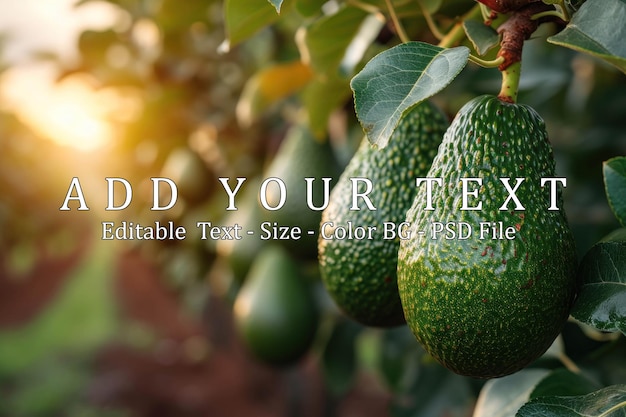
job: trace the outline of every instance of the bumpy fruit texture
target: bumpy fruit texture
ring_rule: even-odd
[[[335,227],[347,227],[349,221],[356,227],[377,227],[372,240],[350,240],[324,239],[320,233],[318,241],[318,254],[322,279],[329,293],[338,305],[348,316],[368,326],[391,327],[405,322],[397,287],[397,256],[399,244],[399,239],[383,239],[383,222],[399,224],[403,221],[417,191],[415,177],[424,176],[428,170],[448,125],[447,119],[439,109],[428,101],[419,105],[401,120],[388,145],[382,149],[373,148],[365,137],[331,193],[329,205],[322,214],[322,223],[332,221]],[[370,210],[362,198],[359,202],[359,210],[350,210],[352,203],[352,184],[350,180],[353,176],[371,179],[373,188],[369,196],[377,211]],[[330,233],[332,228],[327,227],[326,231]]]
[[[505,103],[492,96],[481,96],[472,100],[461,109],[446,134],[428,176],[443,178],[443,187],[434,186],[432,211],[425,210],[426,186],[421,187],[406,218],[412,225],[413,239],[401,242],[398,263],[398,286],[407,322],[416,337],[431,355],[448,368],[460,374],[483,378],[503,376],[520,370],[545,352],[559,333],[568,315],[577,288],[575,276],[577,261],[574,241],[564,212],[560,192],[558,196],[558,211],[550,211],[549,187],[540,188],[541,177],[555,177],[555,162],[543,120],[532,108],[524,105]],[[432,222],[468,222],[474,231],[469,239],[430,239]],[[468,198],[473,207],[482,200],[482,209],[462,211],[460,180],[467,177],[483,178],[478,199]],[[479,223],[499,221],[516,229],[515,239],[480,239]],[[525,178],[516,194],[526,210],[514,211],[515,205],[511,200],[506,211],[499,210],[509,194],[498,179],[504,177]]]
[[[308,351],[315,337],[319,319],[319,312],[309,284],[300,274],[297,266],[283,248],[277,245],[268,245],[259,254],[252,265],[247,277],[236,298],[233,311],[237,329],[248,349],[260,360],[274,366],[287,366],[298,360]]]

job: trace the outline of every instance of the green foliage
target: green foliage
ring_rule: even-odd
[[[306,32],[304,38],[304,42],[309,58],[311,67],[318,73],[331,74],[337,71],[344,57],[347,48],[353,40],[363,21],[367,15],[366,11],[356,8],[343,5],[336,13],[319,18],[305,28]]]
[[[267,0],[229,0],[224,3],[226,31],[229,38],[227,38],[230,48],[249,38],[263,28],[275,22],[278,18],[276,11],[270,8]]]
[[[371,60],[367,64],[351,81],[351,87],[354,92],[356,113],[371,143],[381,147],[385,147],[403,114],[414,106],[445,88],[466,65],[469,53],[469,48],[461,47],[447,49],[420,42],[409,42],[391,48],[381,53]]]
[[[489,380],[482,389],[478,398],[473,417],[512,417],[520,407],[528,401],[535,386],[540,381],[550,372],[544,369],[526,369],[517,373],[501,378]]]
[[[586,375],[568,370],[569,369],[560,368],[550,373],[538,382],[534,387],[530,395],[530,399],[552,396],[576,396],[588,394],[600,388],[599,384],[589,379]]]
[[[521,408],[516,415],[518,417],[529,417],[539,415],[549,417],[617,417],[626,415],[626,386],[622,385],[616,385],[601,389],[592,393],[580,396],[540,397],[532,400]]]
[[[270,4],[275,8],[277,13],[280,13],[283,2],[282,0],[269,0]]]
[[[340,106],[344,104],[351,97],[351,91],[349,85],[349,81],[339,75],[330,73],[326,76],[317,77],[308,85],[302,95],[302,103],[306,110],[311,131],[316,137],[324,137],[327,133],[329,118],[332,113]]]
[[[606,161],[603,165],[603,171],[605,182],[606,195],[610,206],[621,225],[626,227],[626,157],[617,157]]]
[[[626,335],[626,229],[622,228],[611,233],[591,248],[582,260],[579,271],[579,279],[583,283],[572,313],[575,318],[600,330],[611,332],[620,331]]]
[[[356,354],[356,340],[362,328],[354,322],[347,320],[339,320],[334,323],[328,339],[321,354],[321,366],[329,389],[334,395],[338,396],[345,395],[351,388],[357,372],[358,366]]]
[[[475,20],[467,20],[463,22],[464,30],[473,47],[480,55],[484,55],[491,49],[499,44],[499,37],[496,31],[482,22]]]
[[[328,2],[316,0],[217,0],[157,1],[107,0],[123,17],[111,28],[85,30],[77,40],[79,62],[58,62],[62,79],[86,72],[94,85],[122,92],[138,109],[115,120],[119,137],[108,160],[107,176],[121,171],[135,185],[165,170],[169,156],[185,147],[217,176],[263,178],[289,128],[296,124],[347,162],[366,130],[371,143],[384,148],[402,116],[428,98],[452,115],[473,96],[498,93],[501,74],[494,68],[482,68],[472,62],[496,58],[501,46],[500,25],[510,17],[502,14],[485,26],[490,11],[471,0],[380,0]],[[582,286],[568,326],[568,334],[528,368],[509,377],[480,382],[453,373],[436,363],[405,327],[382,331],[365,329],[349,321],[327,303],[323,311],[331,329],[325,344],[307,351],[324,373],[324,384],[335,401],[351,397],[363,373],[374,374],[389,393],[391,416],[535,416],[624,416],[626,373],[624,323],[624,234],[596,242],[626,219],[624,156],[626,152],[625,122],[623,117],[626,63],[625,0],[544,0],[549,9],[567,20],[563,23],[548,16],[525,45],[519,96],[545,116],[557,162],[557,175],[569,178],[563,194],[579,251],[586,253],[578,273]],[[1,390],[12,397],[0,405],[2,415],[85,415],[82,409],[68,405],[89,381],[89,355],[113,333],[112,298],[107,288],[111,258],[106,253],[94,265],[81,267],[81,281],[73,274],[57,300],[27,326],[0,333]],[[0,225],[3,251],[19,273],[34,262],[27,249],[49,233],[55,216],[41,216],[59,208],[52,166],[46,158],[35,159],[28,150],[36,148],[49,157],[48,147],[28,140],[16,121],[2,116],[0,150]],[[226,297],[234,296],[264,242],[246,239],[248,247],[194,246],[189,240],[174,248],[145,244],[175,284],[178,297],[194,292],[194,309],[207,291],[222,295],[214,281],[208,290],[194,264],[212,264],[217,253],[232,265],[237,281]],[[195,220],[210,220],[216,223],[250,222],[252,229],[261,221],[258,210],[226,217],[219,184],[193,173],[192,197],[166,215],[193,225]],[[154,45],[147,47],[139,41],[146,26],[156,32]],[[69,352],[81,358],[70,363],[56,362],[57,353]],[[131,62],[122,66],[114,59],[122,51]],[[244,199],[256,203],[258,183]],[[141,217],[147,205],[142,199],[133,210]],[[315,259],[298,266],[316,269]],[[163,254],[185,252],[181,259]],[[288,200],[304,201],[290,192]],[[31,184],[27,193],[17,184]],[[237,197],[243,210],[243,193]],[[110,415],[106,410],[89,414]]]
[[[626,38],[626,27],[622,25],[608,25],[601,23],[608,21],[624,21],[626,17],[626,0],[587,0],[580,8],[564,30],[548,39],[547,41],[595,56],[610,63],[626,74],[626,46],[623,40]]]

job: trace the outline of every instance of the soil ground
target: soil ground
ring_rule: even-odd
[[[353,388],[343,397],[335,398],[327,391],[316,355],[311,354],[290,369],[275,369],[255,361],[248,353],[233,329],[231,311],[225,301],[215,297],[210,299],[204,317],[195,317],[183,309],[175,293],[168,289],[154,264],[140,250],[128,250],[118,254],[114,268],[115,298],[122,323],[137,323],[150,330],[150,342],[139,347],[121,340],[114,340],[99,349],[94,359],[89,386],[85,388],[89,403],[103,409],[121,409],[133,417],[189,417],[220,416],[237,417],[324,416],[359,417],[388,415],[389,395],[372,376],[364,374],[358,376]],[[0,273],[0,330],[19,327],[40,314],[55,296],[65,279],[90,248],[86,243],[65,257],[41,256],[28,274],[17,278],[5,272]]]

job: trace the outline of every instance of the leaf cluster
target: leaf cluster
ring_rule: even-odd
[[[359,140],[365,131],[371,142],[384,147],[402,114],[425,99],[436,100],[450,115],[477,92],[498,91],[498,71],[481,67],[495,61],[501,40],[498,28],[507,18],[506,13],[490,17],[490,11],[470,0],[288,0],[160,1],[111,0],[129,20],[126,25],[99,31],[85,31],[79,39],[80,63],[65,68],[65,77],[80,72],[89,74],[101,87],[114,86],[139,97],[142,109],[137,119],[125,125],[118,150],[119,165],[140,178],[159,173],[173,149],[188,145],[222,175],[255,176],[275,146],[282,127],[271,126],[278,119],[293,119],[293,107],[318,138],[327,138],[336,111],[346,118]],[[320,346],[320,359],[328,388],[336,398],[348,394],[360,372],[374,372],[392,394],[391,411],[396,416],[516,416],[618,416],[626,414],[626,310],[626,237],[622,229],[597,242],[594,235],[606,231],[587,221],[590,202],[602,198],[622,226],[626,227],[626,158],[610,158],[626,152],[623,117],[626,63],[626,0],[546,1],[566,21],[544,23],[525,45],[520,95],[547,116],[552,138],[567,177],[588,181],[584,192],[569,180],[568,192],[583,196],[571,204],[582,209],[568,211],[580,235],[590,236],[580,247],[590,250],[583,256],[579,275],[581,290],[572,319],[553,347],[532,367],[512,376],[483,383],[455,375],[432,361],[405,328],[381,331],[361,327],[336,318]],[[197,282],[214,254],[214,248],[169,248],[163,254],[175,290],[189,289],[191,306],[201,304]],[[214,199],[203,205],[187,205],[178,219],[217,217],[225,205]],[[19,152],[4,144],[4,165],[26,173],[28,167],[44,165],[13,157]],[[145,163],[135,159],[140,150],[153,150],[154,160]],[[156,28],[156,42],[147,44],[143,35]],[[595,181],[602,170],[604,187]],[[14,211],[23,213],[19,200]],[[2,189],[11,190],[8,180]]]
[[[253,32],[287,19],[298,22],[294,35],[299,55],[292,59],[311,70],[304,76],[295,76],[292,87],[273,97],[257,86],[241,98],[250,102],[261,100],[265,105],[298,93],[312,129],[317,132],[324,132],[330,111],[352,99],[358,122],[372,144],[385,147],[403,114],[423,100],[452,97],[467,86],[467,72],[472,80],[480,70],[469,61],[485,67],[503,63],[496,59],[503,35],[498,29],[519,6],[499,13],[471,2],[418,1],[411,4],[403,1],[333,2],[314,5],[303,0],[271,1],[276,15],[265,12],[243,27],[236,26],[247,0],[226,0],[227,33],[232,46],[249,38]],[[475,392],[480,392],[473,416],[617,416],[626,414],[626,388],[623,371],[626,293],[626,236],[622,229],[597,242],[582,259],[579,275],[581,290],[568,330],[535,366],[511,376],[490,381],[482,385],[452,374],[429,362],[428,357],[400,330],[385,332],[374,343],[379,372],[395,395],[393,415],[465,415]],[[534,16],[541,23],[530,38],[570,51],[575,51],[605,62],[622,73],[626,73],[626,50],[624,25],[602,22],[619,22],[626,10],[626,2],[622,0],[589,0],[582,2],[544,1],[540,15]],[[604,179],[609,205],[623,226],[626,209],[626,165],[622,157],[604,163]],[[331,380],[344,388],[355,371],[353,349],[347,349],[350,367],[330,355],[326,363]],[[528,81],[546,77],[557,68],[535,60],[530,67]],[[597,340],[598,347],[608,354],[602,359],[595,348],[581,353],[571,346],[582,341]],[[280,84],[278,75],[267,79],[266,89],[276,90]],[[295,64],[290,61],[260,72],[266,75]],[[355,329],[350,329],[350,345],[355,344]],[[604,375],[598,375],[598,369],[615,368]],[[524,53],[529,62],[533,60],[531,53]],[[574,360],[567,357],[573,350]]]

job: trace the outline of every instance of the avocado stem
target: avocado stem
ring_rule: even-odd
[[[556,10],[550,10],[546,11],[540,12],[531,16],[531,20],[537,20],[546,17],[556,17],[561,20],[566,21],[566,17],[560,12]]]
[[[499,67],[504,61],[504,57],[499,57],[493,60],[484,60],[475,56],[471,54],[469,56],[469,60],[472,62],[476,63],[476,64],[486,68],[492,68]]]
[[[564,352],[560,352],[558,356],[558,357],[561,362],[565,367],[567,369],[573,373],[579,374],[581,373],[581,369],[576,365],[572,359],[567,356]]]
[[[516,104],[519,87],[521,72],[521,61],[517,61],[501,71],[502,77],[502,83],[500,92],[497,97],[502,101]]]
[[[417,2],[428,27],[432,34],[437,40],[441,41],[445,36],[441,31],[436,23],[433,18],[431,14],[423,4],[421,0],[418,0]]]
[[[551,6],[540,1],[529,4],[512,12],[508,19],[498,27],[497,32],[501,36],[500,49],[497,56],[503,58],[503,62],[498,67],[502,74],[502,83],[501,90],[498,97],[503,101],[516,104],[520,80],[522,53],[524,43],[537,29],[541,19],[534,19],[531,17],[548,10]]]

